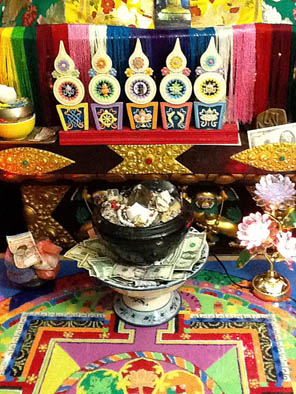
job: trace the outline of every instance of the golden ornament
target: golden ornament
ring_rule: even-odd
[[[121,156],[123,161],[107,173],[130,174],[140,174],[159,173],[163,174],[174,173],[191,173],[191,171],[176,160],[177,157],[192,147],[192,145],[109,145],[108,147]]]
[[[232,159],[237,161],[263,170],[279,172],[294,171],[296,168],[296,143],[275,143],[273,144],[266,144],[248,149],[231,156],[231,160]]]
[[[16,174],[27,175],[38,175],[61,169],[75,162],[65,157],[58,155],[54,153],[34,148],[26,147],[18,147],[4,150],[0,152],[0,168],[8,172]]]
[[[69,189],[69,186],[65,185],[45,185],[47,186],[40,185],[36,186],[31,185],[27,186],[22,186],[21,190],[24,207],[25,220],[29,231],[31,231],[35,239],[41,239],[45,237],[51,239],[56,244],[64,248],[74,246],[76,242],[68,231],[62,227],[62,225],[55,220],[52,215],[55,210]]]

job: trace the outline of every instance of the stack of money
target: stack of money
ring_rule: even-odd
[[[172,281],[186,280],[192,274],[202,255],[206,242],[206,233],[201,233],[192,228],[186,235],[180,245],[170,254],[165,258],[147,266],[132,265],[120,264],[108,249],[102,239],[98,238],[86,240],[70,249],[64,256],[70,259],[76,260],[78,267],[87,269],[90,275],[108,284],[109,281],[123,285],[133,287],[149,287]]]

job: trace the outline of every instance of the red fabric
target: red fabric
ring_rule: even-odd
[[[99,131],[92,129],[85,131],[59,131],[59,141],[60,145],[107,145],[112,144],[116,145],[131,144],[135,145],[152,144],[224,144],[226,145],[238,143],[238,126],[234,124],[224,124],[222,130],[201,130],[194,128],[190,128],[187,130],[168,130],[160,128],[153,130],[143,130],[137,131],[124,128],[119,131]]]
[[[268,109],[269,86],[270,74],[270,63],[272,40],[272,26],[268,24],[256,24],[256,76],[254,94],[254,115],[255,117],[260,113]]]
[[[284,25],[272,25],[272,44],[271,57],[270,74],[269,107],[272,108],[279,108],[286,109],[287,102],[288,86],[289,77],[290,57],[292,33],[292,25],[282,24]]]
[[[66,51],[69,55],[69,50],[68,31],[68,26],[65,24],[61,24],[57,25],[51,25],[52,31],[53,44],[54,56],[56,57],[58,54],[60,41],[63,41],[65,48]]]
[[[42,112],[42,126],[51,126],[54,124],[59,124],[58,114],[55,107],[57,103],[53,94],[52,87],[54,82],[51,74],[54,69],[54,62],[55,58],[54,54],[52,30],[51,25],[38,25],[36,31],[36,43],[38,58],[38,74]]]

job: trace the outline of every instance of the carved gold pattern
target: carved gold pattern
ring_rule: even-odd
[[[12,148],[0,151],[0,168],[8,172],[16,174],[25,175],[37,175],[46,173],[60,169],[74,163],[74,161],[60,155],[50,152],[34,148],[26,147],[20,147],[16,148]]]
[[[296,168],[296,144],[292,143],[276,143],[272,144],[267,144],[245,150],[230,157],[232,159],[251,166],[269,171],[277,171],[281,172],[290,171],[294,171]]]
[[[193,145],[109,145],[109,147],[123,158],[123,161],[118,165],[109,171],[109,173],[132,174],[140,174],[159,173],[163,174],[172,173],[190,173],[192,172],[176,160],[177,157],[189,149]]]
[[[21,190],[24,207],[25,217],[29,232],[31,231],[35,239],[45,238],[49,238],[56,244],[62,247],[70,247],[75,245],[76,243],[72,237],[51,215],[62,199],[69,188],[70,187],[65,185],[61,186],[48,186],[50,185],[40,186],[30,185],[28,186],[22,186]]]

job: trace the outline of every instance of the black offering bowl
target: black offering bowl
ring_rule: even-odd
[[[96,234],[103,238],[111,252],[118,257],[121,262],[138,265],[148,265],[164,258],[179,245],[193,222],[193,214],[187,201],[182,200],[181,203],[181,212],[174,218],[167,222],[145,227],[129,227],[115,224],[105,219],[101,214],[101,204],[97,205],[94,210],[92,221]],[[180,198],[177,188],[168,181],[158,180],[153,180],[140,183],[148,190],[161,192],[167,190],[173,197]]]

